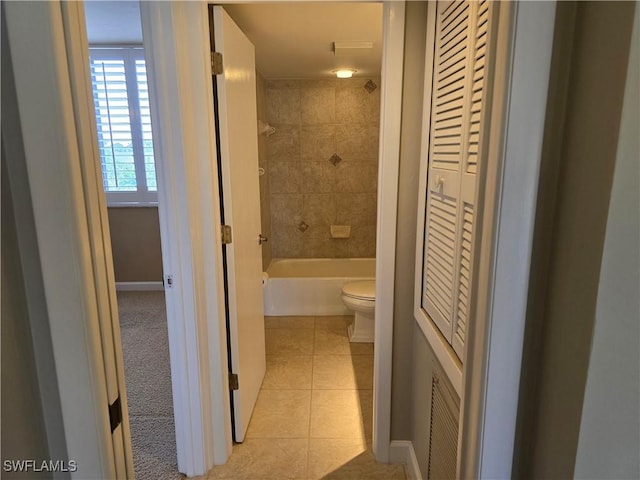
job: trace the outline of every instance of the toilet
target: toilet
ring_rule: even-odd
[[[349,337],[350,342],[359,343],[370,343],[374,342],[375,307],[375,280],[363,281],[353,282],[345,284],[342,290],[342,300],[346,307],[355,312],[355,319],[348,329]]]

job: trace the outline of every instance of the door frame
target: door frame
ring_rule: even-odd
[[[171,177],[186,171],[185,152],[199,144],[197,153],[205,164],[207,158],[215,158],[215,128],[182,128],[180,119],[187,118],[196,126],[212,125],[213,109],[206,3],[142,2],[141,14],[152,110],[152,119],[158,140],[157,151],[162,159],[158,167],[159,197],[163,255],[166,272],[178,271],[181,250],[189,249],[186,237],[182,243],[169,237],[178,236],[179,223],[195,212],[202,221],[208,219],[212,231],[221,222],[217,178],[217,165],[210,165],[191,177],[191,184],[200,182],[213,193],[190,205],[177,206],[170,201],[179,197],[190,182],[186,177],[181,188],[173,185]],[[186,330],[169,328],[169,340],[172,357],[172,370],[179,470],[189,474],[202,474],[214,464],[224,463],[232,451],[229,398],[212,397],[211,392],[226,392],[228,388],[226,325],[212,317],[207,320],[196,318],[196,323],[182,328],[193,331],[191,337]],[[404,47],[404,1],[384,1],[383,6],[383,51],[379,183],[377,237],[377,251],[395,252],[396,229],[395,222],[397,203]],[[393,321],[382,321],[393,317],[393,281],[395,266],[395,253],[376,258],[376,276],[392,280],[377,285],[376,332],[374,367],[373,451],[379,461],[388,462],[391,438],[391,378]],[[224,284],[219,280],[217,284],[210,286],[207,302],[224,319]],[[208,261],[200,264],[209,277],[221,279],[223,264],[218,252]],[[201,331],[216,331],[216,337],[208,340],[208,353],[197,348],[197,333]],[[191,287],[174,279],[174,290],[184,306]],[[179,444],[188,440],[198,443],[188,457]],[[191,250],[192,264],[208,252]],[[176,311],[176,319],[188,320],[184,312]],[[206,445],[204,439],[213,435],[216,439],[212,445]],[[199,363],[198,356],[209,356],[209,362]],[[203,427],[201,418],[216,419]],[[191,378],[200,378],[199,382],[192,385],[187,381]],[[216,236],[216,251],[223,251]],[[222,0],[218,4],[237,3],[232,0]],[[175,308],[168,297],[167,308]],[[201,396],[186,393],[200,391]],[[189,235],[186,223],[182,230]],[[176,225],[173,229],[165,229],[167,225]]]

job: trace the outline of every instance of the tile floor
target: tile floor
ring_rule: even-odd
[[[350,344],[347,335],[347,327],[353,317],[334,316],[330,317],[265,317],[267,366],[266,373],[244,443],[234,446],[234,451],[227,464],[215,467],[201,479],[240,479],[244,480],[273,479],[359,479],[402,480],[406,478],[403,465],[377,464],[371,452],[373,358],[373,344]]]

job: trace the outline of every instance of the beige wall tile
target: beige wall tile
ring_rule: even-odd
[[[328,258],[332,256],[332,245],[328,225],[324,224],[317,225],[313,224],[309,228],[304,234],[303,239],[303,246],[304,254],[312,258]]]
[[[270,162],[296,162],[300,160],[300,127],[297,125],[273,125],[276,130],[276,132],[268,137],[260,136],[266,140],[268,156]]]
[[[333,258],[349,258],[350,256],[348,249],[348,246],[350,242],[350,239],[334,239],[333,248]]]
[[[302,218],[304,205],[303,200],[304,196],[301,194],[278,194],[272,193],[271,198],[271,209],[272,231],[277,226],[285,225],[290,226],[296,225]]]
[[[361,226],[364,225],[375,225],[377,220],[376,211],[377,207],[376,202],[377,202],[376,195],[372,193],[342,193],[336,195],[337,222],[341,225]]]
[[[297,85],[301,88],[316,88],[335,89],[337,85],[337,79],[333,78],[327,79],[311,79],[299,80]]]
[[[375,91],[380,91],[381,82],[381,78],[379,76],[369,77],[363,77],[357,75],[349,79],[336,79],[336,90],[358,88],[364,88],[364,85],[371,79],[378,87]]]
[[[335,223],[336,219],[336,205],[335,196],[331,194],[313,193],[303,195],[303,217],[308,224],[315,227],[325,226],[326,227]],[[328,227],[323,230],[325,238],[330,239],[330,233]]]
[[[301,116],[301,124],[306,125],[328,124],[335,122],[336,103],[335,88],[302,88],[300,92]]]
[[[306,193],[333,193],[337,187],[337,168],[332,165],[329,161],[324,160],[322,161],[307,161],[302,163],[303,191]]]
[[[363,87],[357,88],[345,88],[336,91],[336,122],[345,124],[354,123],[364,124],[373,122],[369,115],[372,113],[369,104],[371,96]]]
[[[258,162],[260,167],[265,169],[265,174],[259,177],[260,198],[261,220],[261,233],[270,239],[271,235],[270,195],[268,168],[268,138],[264,135],[258,134]],[[264,78],[256,71],[256,86],[257,116],[259,120],[266,122],[266,88]],[[264,272],[267,269],[271,260],[271,243],[262,244],[262,266]]]
[[[349,258],[375,258],[376,250],[376,225],[367,225],[365,226],[358,226],[352,227],[351,241],[348,246]]]
[[[246,438],[307,438],[309,430],[310,404],[311,390],[261,390],[259,394],[247,432]]]
[[[336,152],[336,127],[332,125],[319,125],[315,126],[303,125],[300,132],[300,143],[301,159],[304,161],[328,161],[331,156]]]
[[[288,225],[272,223],[272,235],[273,239],[272,248],[272,256],[275,258],[305,258],[305,253],[303,250],[303,237],[304,233],[300,232],[294,225]],[[272,210],[272,217],[273,215],[273,208]]]
[[[270,191],[273,199],[273,194],[292,193],[297,193],[302,192],[303,179],[302,172],[302,166],[300,162],[279,162],[281,163],[270,162],[268,167]]]
[[[300,123],[300,89],[281,89],[267,88],[267,97],[266,101],[267,119],[269,123],[276,124],[285,124],[296,125]]]
[[[335,191],[343,193],[377,193],[377,180],[378,170],[377,163],[369,162],[360,162],[355,161],[351,162],[342,162],[337,165],[335,176]],[[304,180],[304,169],[303,171],[303,182]]]
[[[358,124],[348,124],[336,130],[336,137],[337,153],[344,161],[368,161],[377,162],[378,154],[378,145],[379,129],[376,125]]]
[[[278,258],[345,258],[353,255],[370,256],[375,252],[375,229],[365,229],[345,240],[330,239],[330,234],[320,227],[332,224],[346,224],[355,227],[374,226],[376,221],[378,142],[378,123],[380,103],[380,88],[369,94],[363,87],[369,79],[364,77],[345,80],[328,79],[316,80],[278,80],[266,82],[267,114],[277,130],[268,140],[268,167],[270,204],[271,214],[271,256]],[[282,197],[282,193],[303,193],[309,196],[301,213],[296,196]],[[304,234],[294,227],[301,219],[311,226]],[[334,166],[329,160],[335,153],[343,159]],[[327,197],[322,198],[311,194],[333,194],[333,200]],[[380,77],[372,80],[380,86]],[[285,205],[289,200],[296,205]]]
[[[300,87],[300,80],[280,79],[272,79],[270,80],[266,80],[266,89],[296,89]]]

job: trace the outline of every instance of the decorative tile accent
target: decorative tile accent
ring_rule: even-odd
[[[335,166],[337,166],[342,160],[342,158],[336,154],[334,153],[329,159],[330,162]]]
[[[371,93],[376,90],[377,86],[372,80],[369,80],[364,86],[365,90],[367,90],[367,92]]]
[[[338,81],[334,79],[265,81],[264,119],[277,128],[277,133],[265,140],[267,157],[264,166],[268,174],[264,182],[268,186],[271,212],[268,216],[271,224],[270,244],[272,257],[291,258],[340,258],[358,256],[372,256],[375,252],[377,174],[381,81],[379,77],[364,77]],[[353,225],[351,238],[338,242],[331,238],[328,226],[333,224]]]

